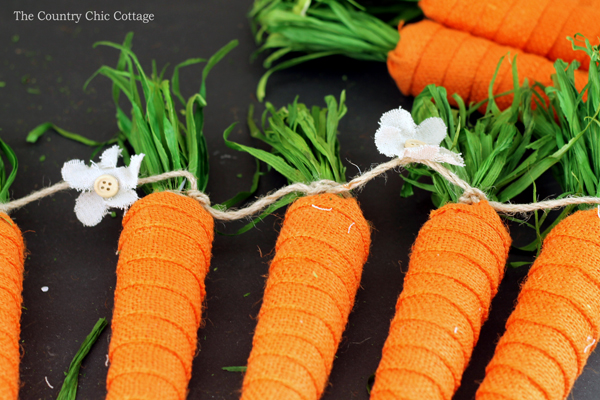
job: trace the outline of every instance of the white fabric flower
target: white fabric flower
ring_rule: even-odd
[[[379,152],[389,157],[411,158],[418,160],[428,160],[464,166],[464,162],[460,154],[439,146],[446,136],[447,128],[441,118],[433,117],[424,120],[417,126],[409,112],[400,107],[383,114],[379,122],[380,127],[375,134],[375,143]]]
[[[109,208],[117,208],[125,210],[138,199],[136,191],[139,171],[144,154],[131,156],[129,167],[117,167],[117,161],[121,153],[120,147],[116,145],[102,152],[99,163],[91,162],[91,166],[87,166],[83,160],[72,160],[65,163],[61,171],[63,179],[72,188],[82,192],[76,201],[75,210],[78,219],[86,226],[96,226],[108,212]],[[107,198],[101,197],[94,189],[95,181],[104,174],[114,177],[118,183],[118,191],[114,196]]]

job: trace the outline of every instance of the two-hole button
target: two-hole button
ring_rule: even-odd
[[[117,179],[110,175],[105,174],[97,178],[94,184],[94,191],[100,196],[104,198],[110,198],[114,196],[118,193],[119,188],[119,184]]]

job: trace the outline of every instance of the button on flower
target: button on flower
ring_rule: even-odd
[[[139,171],[144,154],[131,156],[129,167],[117,167],[117,161],[121,153],[120,147],[116,145],[103,152],[97,164],[93,162],[88,167],[83,160],[72,160],[65,163],[61,171],[63,179],[72,188],[82,192],[76,201],[75,210],[77,217],[85,226],[96,226],[108,212],[109,208],[117,208],[125,210],[138,199],[135,189],[137,185]]]
[[[383,114],[379,122],[380,127],[375,134],[375,142],[379,152],[389,157],[411,158],[418,160],[427,160],[465,166],[461,155],[439,146],[446,135],[447,129],[442,119],[435,117],[427,118],[417,126],[409,112],[400,107]]]

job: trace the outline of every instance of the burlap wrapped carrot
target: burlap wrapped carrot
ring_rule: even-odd
[[[142,398],[147,399],[186,399],[187,385],[191,376],[191,364],[196,351],[197,334],[202,314],[202,304],[205,298],[204,279],[209,269],[213,236],[213,218],[195,200],[173,193],[164,192],[148,195],[135,203],[123,220],[123,230],[119,242],[119,262],[117,266],[117,282],[109,353],[110,365],[107,381],[108,399]]]
[[[354,198],[335,194],[322,194],[303,197],[296,193],[291,193],[278,201],[267,213],[293,202],[287,211],[276,246],[276,254],[271,264],[242,390],[242,400],[318,400],[325,389],[339,343],[348,320],[360,282],[363,266],[368,257],[370,244],[370,228]],[[227,145],[234,149],[247,152],[270,165],[285,176],[290,183],[308,183],[325,179],[341,183],[345,182],[345,168],[341,162],[337,137],[338,122],[346,112],[344,92],[338,104],[333,96],[326,96],[327,108],[314,107],[310,109],[297,101],[278,111],[267,102],[268,126],[263,126],[264,133],[254,124],[250,113],[249,122],[252,136],[260,139],[274,147],[272,153],[234,143],[226,140]]]
[[[121,145],[105,150],[99,162],[89,167],[82,161],[76,160],[66,163],[62,171],[64,180],[72,187],[83,191],[76,203],[75,210],[79,219],[87,226],[98,224],[111,207],[126,208],[133,203],[123,220],[123,229],[119,242],[119,257],[109,356],[110,365],[107,378],[107,399],[139,399],[184,400],[187,396],[187,389],[197,345],[197,331],[200,325],[205,294],[204,279],[209,269],[213,236],[213,218],[196,200],[173,191],[181,191],[186,185],[204,191],[208,181],[208,154],[203,133],[204,108],[206,104],[205,80],[211,68],[238,43],[234,41],[224,47],[208,60],[203,72],[200,90],[186,101],[180,93],[178,71],[182,67],[206,61],[202,59],[187,60],[175,67],[171,82],[155,74],[146,75],[131,48],[132,35],[128,34],[123,45],[107,42],[98,43],[121,50],[117,69],[103,65],[97,73],[111,78],[120,132],[116,141]],[[152,182],[144,187],[148,195],[137,201],[137,174],[153,176],[184,169],[190,173],[185,182],[181,176]],[[131,118],[120,108],[120,94],[126,95],[132,109]],[[49,125],[45,124],[32,131],[29,141],[34,141]],[[178,99],[185,108],[185,124],[178,119],[180,113],[175,104]],[[117,158],[122,152],[129,167],[117,167]],[[136,154],[130,157],[125,147],[127,142]],[[69,133],[69,137],[86,141]],[[144,96],[138,93],[139,84]]]
[[[566,151],[572,148],[580,136],[564,143],[532,138],[531,88],[517,86],[512,88],[515,95],[509,108],[501,112],[494,103],[500,99],[489,98],[486,115],[472,124],[470,115],[478,106],[472,106],[467,112],[461,97],[453,97],[460,106],[456,112],[450,108],[444,88],[429,86],[414,100],[412,116],[403,110],[394,110],[394,119],[384,113],[375,137],[378,148],[386,155],[445,162],[453,161],[441,155],[459,151],[464,157],[464,166],[448,165],[448,169],[471,186],[483,190],[464,193],[449,183],[448,178],[421,166],[406,168],[410,171],[402,191],[403,196],[411,195],[414,186],[432,191],[434,204],[441,208],[432,212],[428,221],[419,232],[411,253],[409,266],[377,371],[371,399],[429,399],[450,400],[458,388],[503,275],[511,242],[508,232],[496,211],[485,199],[506,202],[530,186],[534,180],[558,162]],[[433,179],[433,185],[420,182],[423,175]],[[534,154],[527,154],[526,148],[538,148]],[[521,119],[524,124],[524,132],[516,123]],[[514,83],[519,81],[513,64]]]
[[[566,398],[600,337],[600,259],[599,248],[600,220],[597,209],[577,212],[543,233],[546,237],[542,251],[532,267],[523,286],[515,309],[507,321],[506,331],[498,343],[494,356],[486,369],[486,376],[476,395],[477,400],[506,399],[557,400]],[[596,123],[600,98],[600,71],[597,65],[589,69],[590,86],[585,101],[581,93],[575,91],[571,71],[564,72],[565,62],[557,61],[557,85],[549,90],[550,108],[540,107],[535,110],[535,132],[540,138],[549,137],[564,141],[583,135],[576,145],[567,151],[554,171],[565,194],[598,196],[600,186],[598,181],[599,169],[597,148],[600,130]],[[584,49],[590,58],[597,56],[597,52],[588,41]],[[575,209],[573,204],[565,209],[567,213]]]
[[[309,196],[296,200],[287,211],[277,243],[275,257],[271,263],[263,300],[253,341],[253,346],[243,384],[242,399],[266,400],[271,399],[319,399],[326,387],[329,374],[359,286],[363,267],[369,253],[370,239],[370,229],[355,198],[343,198],[333,193],[314,196]]]
[[[471,34],[504,45],[519,49],[525,52],[541,56],[553,61],[559,59],[569,62],[575,59],[581,63],[584,70],[589,69],[589,59],[584,53],[575,51],[566,37],[580,33],[598,43],[597,37],[600,36],[600,26],[597,22],[600,18],[600,8],[598,2],[587,0],[523,0],[515,2],[496,0],[420,0],[419,5],[427,17],[445,26]]]
[[[17,400],[19,391],[19,378],[20,348],[19,343],[21,310],[23,301],[22,297],[25,247],[20,229],[5,212],[0,212],[0,348],[0,400]],[[0,174],[2,178],[0,185],[0,203],[7,203],[9,196],[9,189],[16,176],[17,168],[17,157],[10,147],[0,140],[0,150],[7,158],[13,169],[7,178],[4,162],[0,162]]]
[[[517,305],[506,324],[506,331],[498,343],[493,359],[486,368],[486,376],[476,395],[477,400],[516,399],[562,400],[566,398],[600,337],[600,239],[600,220],[596,209],[586,211],[580,211],[562,221],[546,237],[542,251],[529,272],[527,279],[521,290]]]
[[[0,253],[0,400],[17,400],[19,391],[19,376],[20,348],[19,343],[23,277],[24,267],[24,247],[23,238],[18,227],[5,213],[0,213],[0,245],[2,249]]]
[[[512,48],[460,31],[447,28],[433,21],[423,21],[405,26],[400,29],[401,38],[395,50],[389,53],[387,63],[389,71],[403,94],[417,96],[429,83],[445,87],[449,95],[456,93],[467,102],[478,102],[487,99],[489,87],[499,59],[509,54],[511,58],[516,54],[519,67],[519,79],[521,84],[527,77],[530,83],[537,82],[549,87],[552,83],[551,75],[555,72],[553,63],[547,59]],[[508,57],[501,66],[492,91],[497,95],[511,90],[514,86]],[[587,75],[582,71],[575,71],[575,82],[580,91],[587,82]],[[512,103],[512,96],[503,96],[496,100],[500,109],[504,109]],[[451,104],[456,105],[452,100]]]
[[[458,387],[480,333],[481,326],[487,318],[491,301],[495,295],[503,275],[511,239],[498,214],[484,201],[474,204],[449,204],[431,213],[429,221],[421,229],[413,247],[402,293],[396,305],[396,311],[383,351],[382,359],[377,370],[371,399],[431,399],[450,400]]]

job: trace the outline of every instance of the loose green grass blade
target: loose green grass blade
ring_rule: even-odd
[[[68,371],[65,374],[66,376],[60,391],[56,400],[75,400],[77,394],[78,380],[81,364],[104,329],[108,324],[105,318],[100,318],[93,328],[91,332],[83,342],[70,364]]]
[[[10,173],[7,178],[5,173],[7,173],[5,164],[0,157],[0,203],[5,203],[9,201],[10,197],[9,191],[11,186],[15,179],[17,173],[18,167],[18,161],[16,155],[10,146],[0,139],[0,150],[4,155],[7,159],[11,167]]]

